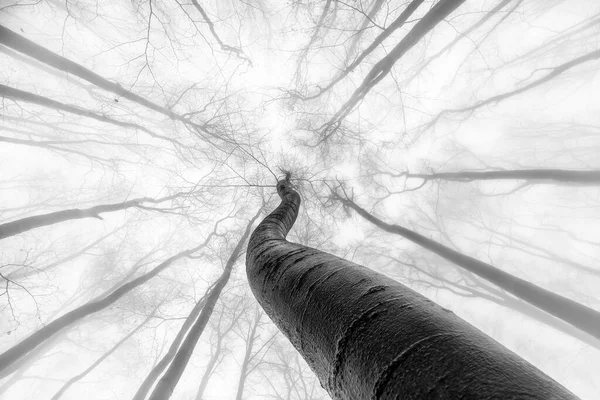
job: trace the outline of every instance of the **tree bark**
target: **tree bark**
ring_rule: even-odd
[[[254,222],[260,214],[260,209],[255,216],[250,220],[243,235],[237,244],[227,262],[224,271],[215,284],[207,298],[206,303],[203,308],[195,323],[190,329],[184,341],[163,377],[160,379],[148,400],[166,400],[170,398],[182,374],[185,369],[194,349],[208,322],[211,316],[217,301],[223,289],[228,282],[234,265],[242,252],[242,248],[250,234],[251,229]]]
[[[324,252],[286,241],[285,237],[297,218],[301,198],[291,187],[289,181],[283,180],[276,187],[283,202],[255,230],[250,240],[247,255],[247,273],[251,288],[261,306],[307,361],[333,399],[371,399],[375,400],[407,398],[466,399],[576,399],[574,395],[537,369],[452,313],[392,279],[364,267]]]
[[[347,198],[336,196],[343,204],[353,209],[362,217],[384,231],[399,235],[478,276],[490,282],[520,299],[583,331],[600,340],[600,312],[533,284],[474,258],[458,252],[435,241],[401,226],[388,224],[377,218]]]

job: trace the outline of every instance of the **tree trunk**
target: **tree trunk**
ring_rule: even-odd
[[[235,315],[235,310],[233,313],[231,323],[226,327],[224,331],[221,331],[221,325],[224,314],[227,310],[223,306],[216,329],[216,344],[211,344],[211,356],[205,370],[196,394],[195,400],[203,400],[203,396],[209,381],[219,364],[223,359],[222,349],[223,341],[226,336],[234,327],[239,317]]]
[[[56,110],[64,111],[72,114],[94,119],[101,122],[129,129],[135,129],[144,132],[152,137],[164,140],[170,142],[172,145],[184,148],[187,146],[177,140],[155,133],[149,129],[135,123],[120,121],[102,114],[99,114],[93,111],[76,106],[56,101],[46,97],[0,84],[0,96],[17,101],[22,101]]]
[[[46,325],[2,354],[0,354],[0,373],[29,352],[33,350],[38,346],[72,324],[94,313],[101,311],[117,301],[123,296],[135,288],[143,284],[160,273],[175,261],[179,259],[190,255],[205,245],[208,241],[208,238],[205,243],[195,248],[183,251],[171,257],[145,274],[125,284],[117,289],[107,296],[99,300],[90,302],[67,313]]]
[[[205,294],[196,304],[182,325],[179,331],[170,346],[167,352],[162,358],[154,367],[146,377],[133,398],[133,400],[144,400],[160,376],[172,361],[176,355],[179,348],[190,328],[196,320],[206,303],[207,297],[209,292],[214,285],[211,285]]]
[[[600,312],[514,276],[491,265],[456,251],[437,242],[401,226],[388,224],[380,220],[350,200],[336,196],[343,204],[353,209],[362,217],[384,231],[399,235],[478,276],[490,282],[520,299],[568,323],[594,337],[600,340]]]
[[[465,182],[480,180],[517,180],[534,181],[533,183],[540,183],[535,181],[539,181],[551,183],[559,182],[564,183],[588,185],[596,185],[600,184],[600,170],[575,170],[553,169],[526,169],[522,170],[471,171],[453,172],[446,172],[427,174],[410,174],[412,173],[401,174],[409,178],[418,178],[426,181],[433,180],[460,181]]]
[[[166,400],[170,398],[182,374],[185,369],[194,349],[210,318],[214,309],[216,303],[223,289],[228,282],[234,265],[242,252],[242,248],[250,234],[253,222],[260,216],[261,209],[255,216],[250,220],[243,235],[237,244],[227,262],[223,272],[208,295],[206,303],[196,321],[192,327],[165,374],[159,381],[151,395],[149,400]]]
[[[236,400],[242,400],[246,379],[249,373],[248,369],[252,356],[252,352],[256,338],[256,333],[260,320],[261,315],[257,312],[254,319],[252,327],[247,338],[245,353],[240,372],[236,396]]]
[[[452,313],[392,279],[364,267],[324,252],[286,241],[285,237],[295,221],[300,204],[300,197],[287,180],[278,182],[277,189],[283,202],[257,227],[250,240],[247,255],[247,273],[251,288],[262,307],[303,356],[333,399],[374,399],[425,398],[448,399],[466,398],[489,399],[576,399],[574,395],[537,369]]]
[[[71,209],[33,216],[2,224],[0,224],[0,240],[12,236],[37,228],[71,220],[89,218],[96,218],[102,220],[101,213],[118,211],[127,209],[133,207],[138,207],[143,202],[152,199],[135,199],[129,201],[113,204],[95,206],[87,209]]]
[[[159,305],[153,312],[138,325],[135,329],[130,332],[119,341],[110,349],[107,351],[99,358],[81,373],[73,377],[66,382],[52,398],[51,400],[58,400],[69,388],[71,386],[91,372],[107,358],[117,350],[124,343],[136,333],[148,322],[152,319],[155,315],[156,310],[161,306]]]
[[[193,127],[199,131],[207,134],[218,139],[220,137],[210,132],[204,124],[198,124],[191,121],[182,115],[175,113],[169,108],[161,106],[130,91],[124,88],[118,83],[110,81],[88,69],[51,51],[8,29],[0,24],[0,43],[17,51],[27,55],[39,61],[70,74],[74,75],[118,96],[122,97],[166,116],[172,119],[177,120]],[[234,47],[228,46],[228,51],[236,51]],[[242,58],[248,61],[250,59]]]

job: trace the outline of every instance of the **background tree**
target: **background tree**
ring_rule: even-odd
[[[208,241],[202,249],[180,259],[101,309],[64,328],[5,368],[0,376],[0,399],[50,398],[75,379],[60,399],[90,397],[132,399],[151,370],[165,357],[194,308],[217,281],[249,221],[260,209],[271,210],[279,203],[274,184],[288,172],[304,203],[289,240],[362,264],[405,285],[450,310],[494,338],[582,398],[595,399],[600,391],[595,371],[600,369],[597,339],[524,302],[513,295],[396,235],[377,229],[331,198],[331,189],[341,182],[365,211],[593,310],[599,311],[600,255],[597,173],[600,168],[600,140],[598,62],[600,7],[594,0],[376,1],[192,1],[74,2],[6,0],[0,9],[0,226],[68,210],[88,210],[101,205],[136,204],[92,218],[70,219],[15,234],[0,241],[0,355],[78,310],[106,299],[175,255]],[[235,399],[256,303],[238,263],[180,376],[171,398]],[[250,362],[242,398],[328,398],[317,379],[288,341],[279,334]],[[277,329],[265,316],[258,325],[251,355],[270,339]],[[117,344],[149,317],[143,327],[116,348]],[[139,198],[165,201],[138,203]]]

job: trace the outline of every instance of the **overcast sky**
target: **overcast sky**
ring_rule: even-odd
[[[462,5],[400,58],[386,75],[347,114],[336,131],[323,129],[359,87],[376,63],[392,51],[436,1],[427,1],[396,31],[331,88],[316,96],[344,71],[406,7],[407,1],[202,1],[213,30],[191,1],[109,1],[0,0],[0,25],[193,122],[199,130],[0,44],[0,84],[94,113],[95,118],[3,94],[0,115],[0,223],[59,210],[190,193],[161,203],[40,228],[1,241],[0,352],[10,348],[49,322],[178,253],[202,243],[218,227],[197,258],[181,260],[116,303],[60,334],[37,358],[0,380],[0,399],[50,399],[69,379],[80,373],[151,315],[147,322],[92,371],[62,394],[62,399],[131,399],[149,371],[166,351],[187,315],[220,273],[249,220],[263,207],[263,215],[276,207],[275,181],[289,169],[303,198],[303,207],[290,239],[338,255],[383,272],[450,309],[586,400],[599,398],[600,342],[574,337],[502,304],[503,292],[405,240],[379,231],[329,199],[330,188],[342,182],[357,203],[390,223],[403,225],[453,248],[600,311],[600,192],[597,186],[516,181],[428,182],[398,174],[507,169],[600,170],[600,82],[598,57],[561,69],[556,68],[600,49],[600,4],[592,0],[469,1]],[[328,398],[316,380],[266,315],[260,315],[246,281],[243,254],[172,398],[194,400],[220,330],[232,325],[224,339],[222,358],[204,393],[204,399],[235,398],[249,333],[258,320],[254,362],[244,390],[244,399],[285,398],[285,364],[305,379],[303,388],[288,398]],[[468,30],[500,3],[507,3],[476,29]],[[514,96],[485,101],[515,91]]]

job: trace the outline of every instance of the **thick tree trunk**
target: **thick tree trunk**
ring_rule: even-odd
[[[224,271],[215,284],[207,298],[206,303],[203,308],[195,323],[190,329],[185,339],[166,372],[158,382],[154,390],[148,400],[166,400],[170,398],[182,374],[186,367],[195,347],[207,324],[223,289],[229,281],[234,264],[242,253],[243,247],[251,231],[252,225],[259,215],[261,211],[259,211],[249,222],[243,235],[237,244],[227,262]]]
[[[465,182],[481,180],[519,180],[532,181],[532,183],[542,183],[546,182],[551,183],[563,183],[589,185],[596,185],[600,184],[600,170],[575,170],[553,169],[526,169],[524,170],[513,170],[479,171],[445,172],[427,174],[414,174],[408,173],[402,174],[408,178],[418,178],[426,181],[431,180],[435,180],[458,181]]]
[[[520,299],[583,331],[600,340],[600,312],[533,284],[474,258],[458,252],[420,234],[398,225],[387,224],[366,211],[351,200],[337,196],[342,203],[353,209],[362,217],[384,231],[399,235],[478,276],[490,282]]]
[[[283,202],[257,227],[250,240],[247,255],[247,275],[254,294],[267,313],[303,356],[333,399],[374,399],[425,398],[448,399],[466,398],[481,399],[576,399],[574,395],[531,365],[455,315],[401,284],[369,269],[324,252],[286,241],[285,237],[295,221],[300,204],[300,198],[287,181],[280,181],[277,188]]]
[[[90,302],[67,313],[46,325],[2,354],[0,354],[0,373],[25,355],[70,325],[94,313],[101,311],[117,301],[123,296],[132,290],[148,281],[160,273],[178,259],[192,255],[196,251],[202,247],[208,242],[206,242],[195,248],[183,251],[171,257],[157,266],[153,269],[145,274],[123,285],[105,297],[99,300]]]

